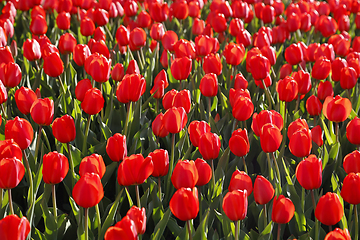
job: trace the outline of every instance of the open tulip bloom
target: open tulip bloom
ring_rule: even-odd
[[[358,206],[360,202],[360,82],[360,0],[265,1],[181,0],[172,1],[116,0],[47,0],[14,0],[0,2],[0,240],[105,239],[159,240],[164,239],[263,239],[359,239]]]

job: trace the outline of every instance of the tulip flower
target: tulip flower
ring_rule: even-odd
[[[88,90],[93,88],[90,80],[88,79],[81,79],[77,84],[75,88],[75,95],[77,99],[81,102],[84,100],[85,95]]]
[[[279,148],[282,141],[283,136],[282,136],[279,128],[275,125],[271,123],[267,123],[262,127],[260,135],[260,140],[261,146],[263,151],[267,153],[274,152]]]
[[[246,165],[244,157],[249,151],[250,149],[250,146],[247,131],[246,129],[242,130],[243,129],[237,129],[239,130],[235,130],[232,134],[229,141],[229,145],[231,152],[235,155],[243,158],[244,168],[246,173],[247,171]]]
[[[195,165],[198,172],[199,177],[197,182],[196,183],[197,186],[201,186],[205,185],[209,182],[212,177],[212,170],[210,166],[205,160],[198,158],[195,161]]]
[[[203,156],[204,160],[212,160],[217,158],[218,157],[221,145],[220,139],[218,135],[214,133],[209,132],[205,132],[207,133],[202,134],[199,140],[199,151],[202,156]]]
[[[17,117],[16,116],[14,120],[8,120],[8,121],[5,126],[5,139],[13,139],[19,146],[22,150],[28,148],[31,143],[33,139],[33,129],[31,125],[27,120]]]
[[[68,30],[70,27],[70,20],[71,16],[70,13],[66,12],[63,12],[59,13],[56,19],[56,23],[59,29],[64,30]]]
[[[192,144],[194,147],[198,147],[200,138],[204,133],[212,131],[210,126],[207,122],[203,121],[195,121],[197,120],[193,121],[189,124],[188,131],[190,138],[190,140]]]
[[[59,142],[64,143],[68,143],[74,140],[76,136],[76,133],[74,119],[69,115],[65,115],[63,116],[55,119],[52,125],[52,131],[54,136]]]
[[[190,59],[195,59],[196,55],[195,50],[195,45],[194,43],[184,39],[180,39],[175,43],[173,47],[174,49],[175,57],[178,58],[186,57]]]
[[[317,116],[321,114],[322,108],[322,104],[317,96],[313,95],[312,95],[307,99],[306,103],[306,107],[307,111],[308,112],[310,116]]]
[[[109,240],[124,239],[134,240],[138,239],[137,230],[135,223],[130,217],[126,215],[126,216],[121,219],[121,221],[120,221],[113,226],[107,229],[107,230],[104,237],[105,240]]]
[[[352,172],[355,173],[360,173],[360,152],[357,150],[354,151],[348,154],[344,157],[343,166],[346,173],[349,174]]]
[[[76,46],[77,42],[74,36],[70,33],[66,33],[62,35],[61,34],[59,41],[59,45],[58,47],[61,54],[68,54],[73,52]]]
[[[324,57],[316,60],[311,73],[312,77],[318,80],[326,79],[328,76],[331,70],[331,64],[330,60],[329,60]]]
[[[43,158],[43,170],[42,168],[43,178],[44,182],[48,184],[57,184],[61,182],[66,176],[69,169],[69,165],[68,160],[65,155],[62,154],[55,151],[44,155]]]
[[[184,188],[194,188],[197,182],[199,177],[197,169],[193,160],[182,160],[184,161],[179,160],[175,166],[173,172],[172,171],[171,181],[175,188],[177,189]]]
[[[54,101],[48,98],[43,98],[45,99],[36,99],[33,103],[30,109],[30,113],[34,121],[35,122],[40,125],[44,125],[46,126],[51,124],[53,120],[54,110]]]
[[[23,44],[23,51],[24,57],[28,59],[28,61],[32,61],[39,60],[41,57],[41,52],[39,43],[34,39],[27,39]]]
[[[172,62],[171,67],[171,72],[174,78],[177,80],[181,81],[187,79],[191,71],[192,65],[192,60],[187,57],[183,57],[181,58],[177,58]]]
[[[346,127],[346,136],[350,143],[354,144],[355,145],[360,145],[360,138],[357,134],[360,130],[360,118],[356,117],[348,123]]]
[[[356,71],[353,67],[345,67],[341,70],[340,85],[342,89],[351,89],[356,86],[358,76],[356,75],[358,75]]]
[[[104,105],[104,99],[100,90],[96,88],[92,88],[88,90],[87,90],[84,96],[84,98],[81,104],[81,108],[82,108],[84,112],[90,115],[94,115],[100,112],[102,109]]]
[[[177,107],[172,107],[165,112],[163,119],[165,129],[169,132],[175,134],[175,133],[179,133],[185,126],[185,125],[187,122],[187,116],[185,111],[183,107],[175,108]]]
[[[0,141],[0,159],[5,158],[14,158],[14,157],[20,160],[22,159],[22,151],[21,149],[16,142],[12,139],[8,139],[6,140]]]
[[[225,46],[225,48],[223,54],[226,59],[227,64],[234,66],[235,66],[239,65],[242,61],[244,57],[245,53],[245,49],[243,45],[242,44],[238,44],[230,43],[229,44]]]
[[[127,216],[133,221],[134,221],[136,229],[138,235],[144,234],[146,230],[146,215],[145,208],[141,208],[141,209],[135,206],[132,206],[125,216]]]
[[[230,193],[231,192],[235,190],[246,190],[248,195],[249,196],[252,192],[253,191],[252,182],[251,178],[247,175],[244,171],[236,170],[232,175],[228,189]]]
[[[18,64],[11,62],[10,62],[6,64],[3,64],[1,69],[0,70],[0,78],[6,88],[12,88],[18,86],[21,80],[22,76],[21,68],[20,68]]]
[[[35,93],[32,89],[24,87],[22,87],[15,91],[15,101],[18,108],[20,112],[26,115],[30,113],[30,109],[33,103],[37,98],[36,94]]]
[[[245,89],[243,90],[247,89],[248,85],[248,81],[245,78],[241,73],[238,73],[235,77],[234,85],[234,89]]]
[[[285,224],[289,222],[292,218],[294,215],[295,211],[295,207],[291,200],[283,195],[278,196],[274,198],[272,212],[272,221],[279,224]]]
[[[123,46],[127,46],[129,43],[130,33],[128,29],[125,26],[121,25],[120,25],[116,32],[116,36],[115,36],[117,41],[119,45]]]
[[[298,85],[294,78],[288,76],[283,79],[279,80],[276,86],[276,90],[278,94],[280,101],[289,102],[293,101],[297,96],[298,94]]]
[[[234,118],[238,121],[245,121],[250,118],[253,113],[254,109],[254,106],[252,102],[250,97],[243,94],[239,94],[237,93],[242,91],[242,89],[234,90],[235,89],[230,89],[229,97],[230,99],[230,103],[232,107],[232,114]]]
[[[348,229],[345,229],[343,230],[339,228],[336,228],[336,229],[330,232],[326,235],[324,240],[351,240],[351,237],[349,232]]]
[[[192,189],[188,188],[181,188],[176,191],[172,197],[170,201],[170,209],[173,214],[182,221],[187,221],[193,219],[197,216],[199,211],[199,207],[198,192],[196,187]]]
[[[25,240],[30,232],[30,224],[26,217],[19,218],[17,215],[12,214],[7,216],[0,220],[0,234],[2,239],[5,240]]]
[[[321,125],[319,125],[315,126],[312,130],[311,128],[311,135],[312,141],[314,141],[320,148],[323,144],[323,132],[320,126]]]
[[[267,110],[262,110],[259,114],[255,113],[254,113],[251,127],[255,134],[255,135],[260,136],[262,129],[265,124],[270,123],[274,124],[280,131],[283,129],[283,121],[282,117],[279,113],[274,110],[269,111]]]
[[[103,187],[99,175],[95,173],[85,173],[79,180],[75,185],[72,192],[73,197],[76,203],[80,206],[84,208],[89,208],[94,206],[100,202],[104,195]]]
[[[124,68],[123,64],[119,63],[116,63],[111,72],[111,76],[114,81],[119,82],[123,79],[124,75]]]
[[[32,34],[37,35],[42,35],[46,34],[46,33],[48,29],[47,23],[44,17],[40,15],[35,15],[37,16],[33,17],[30,23],[30,30]]]
[[[203,95],[206,97],[214,97],[217,95],[218,89],[218,82],[217,77],[214,73],[210,73],[208,74],[207,74],[201,79],[199,88],[202,95]]]
[[[79,44],[75,46],[73,50],[73,59],[75,63],[79,66],[84,66],[86,60],[91,54],[90,47],[89,49],[88,45],[83,44]]]
[[[167,175],[169,168],[169,158],[168,151],[163,149],[156,149],[156,150],[150,153],[149,155],[151,158],[154,166],[154,170],[153,171],[152,176],[157,177],[159,177]]]
[[[163,121],[164,115],[165,114],[161,113],[157,115],[152,124],[152,130],[155,136],[160,137],[166,137],[169,133],[168,129],[167,131],[164,125],[164,119]]]
[[[185,89],[178,92],[177,90],[173,89],[169,91],[164,95],[162,102],[164,109],[167,110],[172,107],[178,107],[176,108],[183,107],[186,113],[189,113],[191,109],[191,100],[190,91]]]
[[[296,65],[302,62],[303,60],[303,52],[301,48],[300,44],[296,44],[294,43],[285,49],[285,55],[284,53],[285,59],[290,65]]]
[[[254,79],[257,80],[261,80],[266,78],[269,74],[271,65],[269,60],[266,57],[259,54],[250,58],[249,63],[250,68],[251,66],[251,73]]]
[[[43,68],[45,73],[49,76],[52,77],[57,77],[61,75],[63,73],[64,69],[64,65],[62,59],[61,61],[60,55],[56,52],[52,52],[54,53],[51,53],[47,56],[43,58],[44,60]]]
[[[323,105],[323,113],[327,119],[336,123],[345,121],[348,117],[349,116],[352,109],[351,103],[349,99],[340,97],[338,94],[335,98],[331,97],[327,97]]]
[[[210,53],[204,57],[203,64],[203,69],[205,73],[206,74],[213,73],[217,75],[218,77],[222,72],[222,68],[223,66],[221,62],[220,56],[218,53],[214,54],[215,53]]]
[[[257,204],[264,205],[266,204],[273,198],[275,191],[271,183],[264,177],[260,175],[258,175],[255,180],[254,185],[253,191],[254,193],[254,199]],[[264,213],[266,212],[265,210]]]
[[[341,195],[343,199],[347,202],[351,204],[356,205],[360,203],[360,196],[359,192],[360,186],[360,173],[354,173],[352,172],[344,178],[343,183],[343,185],[341,191]]]
[[[86,17],[82,19],[80,25],[80,33],[84,36],[90,36],[94,34],[95,29],[95,25],[93,21],[93,20],[88,17]]]
[[[23,177],[25,173],[25,169],[23,164],[20,160],[15,157],[10,157],[12,158],[4,158],[0,159],[0,166],[1,164],[0,173],[0,188],[5,189],[10,189],[14,188],[19,184]]]
[[[137,102],[144,93],[146,89],[146,82],[144,77],[139,74],[126,74],[122,80],[119,84],[116,93],[117,99],[122,103]]]
[[[200,35],[195,38],[195,46],[196,52],[199,57],[203,57],[208,55],[209,53],[216,52],[219,44],[217,39],[209,37],[210,36]]]
[[[92,155],[86,157],[81,160],[79,168],[79,173],[80,177],[84,176],[87,173],[94,173],[99,175],[100,179],[104,176],[106,169],[106,168],[105,164],[101,155],[96,154],[92,154]]]
[[[344,211],[341,203],[337,194],[335,193],[328,192],[320,198],[317,204],[315,211],[315,217],[322,223],[329,226],[337,224],[341,219],[343,217]]]
[[[312,138],[311,131],[307,128],[302,128],[293,133],[291,137],[289,137],[290,142],[289,143],[289,149],[291,153],[295,156],[300,158],[308,156],[310,154],[312,147]]]
[[[321,159],[317,159],[315,155],[310,155],[309,157],[301,161],[297,166],[296,171],[296,175],[297,179],[302,187],[308,190],[316,189],[320,187],[322,183],[322,163]]]
[[[86,72],[97,82],[102,83],[108,81],[110,75],[111,69],[111,59],[108,60],[106,57],[97,53],[94,53],[87,58],[86,59],[84,65]]]
[[[107,140],[106,151],[108,155],[112,161],[117,162],[122,161],[127,155],[127,154],[126,136],[119,133],[116,133],[115,135],[111,137]]]

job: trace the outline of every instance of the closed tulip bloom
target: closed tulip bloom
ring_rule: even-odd
[[[127,216],[135,223],[136,229],[138,235],[144,234],[146,230],[146,218],[147,220],[145,208],[141,208],[141,209],[136,206],[132,206],[125,216]]]
[[[318,86],[318,95],[317,95],[320,100],[323,101],[329,96],[332,97],[334,96],[334,93],[332,85],[330,81],[323,81],[325,82],[320,82]]]
[[[114,225],[116,226],[109,227],[105,233],[104,238],[106,240],[114,240],[121,239],[134,240],[138,239],[137,229],[135,223],[130,217],[126,215],[126,216],[121,219],[122,220],[118,222]]]
[[[218,53],[214,54],[212,53],[204,57],[203,65],[203,69],[205,73],[206,74],[213,73],[217,75],[220,75],[222,71],[222,65],[220,57]]]
[[[95,25],[92,19],[85,17],[85,18],[81,20],[80,27],[80,31],[83,36],[90,36],[94,34],[95,29]]]
[[[274,152],[280,147],[282,140],[283,136],[282,136],[279,128],[271,123],[266,123],[262,128],[260,135],[260,141],[262,150],[267,153]]]
[[[198,147],[199,145],[200,138],[204,133],[212,131],[210,126],[207,122],[203,121],[195,121],[197,120],[193,121],[189,124],[188,131],[190,138],[190,140],[194,147]]]
[[[106,151],[109,157],[112,161],[117,162],[122,161],[127,155],[127,154],[126,136],[119,133],[117,133],[115,134],[107,140]]]
[[[184,89],[176,93],[173,99],[171,107],[175,107],[180,108],[178,107],[183,107],[185,111],[188,114],[190,112],[191,108],[191,100],[190,91],[186,89]],[[164,108],[167,110],[165,107]]]
[[[218,89],[218,81],[217,77],[214,73],[210,73],[208,74],[207,74],[201,79],[199,88],[201,92],[201,94],[207,97],[214,97],[217,95]]]
[[[244,96],[240,96],[236,98],[234,99],[236,99],[233,104],[232,109],[232,113],[233,117],[239,121],[245,121],[250,118],[253,113],[254,109],[254,106],[251,100],[251,98]]]
[[[36,94],[35,93],[32,89],[24,87],[22,87],[15,91],[15,100],[17,107],[21,113],[22,113],[26,115],[30,113],[30,109],[33,103],[37,98]]]
[[[169,168],[169,155],[167,150],[161,149],[156,149],[156,150],[150,153],[149,155],[151,158],[154,166],[154,170],[153,171],[152,176],[157,177],[159,177],[167,175]]]
[[[294,133],[300,130],[304,129],[309,130],[309,127],[306,121],[306,119],[301,119],[299,118],[289,124],[287,134],[288,138],[290,139]]]
[[[310,91],[311,87],[311,78],[309,73],[307,72],[302,71],[304,70],[299,70],[298,72],[294,72],[292,75],[292,76],[297,83],[298,85],[298,94],[301,95],[306,94]]]
[[[127,68],[125,73],[128,75],[135,74],[139,74],[140,76],[140,70],[136,60],[130,60],[130,61]]]
[[[314,155],[310,155],[309,157],[301,161],[298,165],[296,169],[296,175],[297,179],[302,187],[308,190],[316,189],[320,187],[322,183],[322,163],[321,159],[319,159]]]
[[[336,82],[340,81],[341,76],[341,72],[342,68],[347,67],[348,65],[347,61],[345,59],[337,57],[332,63],[331,68],[332,76],[331,74],[331,79]]]
[[[79,174],[81,177],[85,175],[87,173],[93,173],[97,174],[101,179],[104,175],[106,170],[106,168],[105,164],[101,155],[96,154],[92,154],[92,155],[85,157],[81,160],[79,168]]]
[[[265,79],[268,75],[269,74],[271,65],[269,60],[265,57],[259,54],[252,57],[251,58],[249,62],[249,64],[251,67],[251,73],[254,79],[256,80],[260,80]]]
[[[346,120],[350,114],[352,109],[351,103],[349,99],[345,98],[340,97],[342,96],[337,95],[335,98],[331,97],[330,96],[326,98],[324,103],[323,106],[323,113],[326,118],[331,121],[336,122],[342,122]]]
[[[206,56],[211,53],[214,52],[214,48],[216,53],[217,52],[216,47],[218,44],[217,39],[212,38],[208,36],[202,35],[200,35],[195,38],[195,44],[196,52],[199,57],[203,57]]]
[[[83,44],[80,44],[76,45],[73,51],[73,59],[75,63],[79,66],[83,66],[84,65],[86,60],[91,54],[90,47],[89,49],[88,45]]]
[[[255,134],[255,135],[260,136],[262,129],[263,126],[268,123],[271,123],[277,126],[277,128],[281,131],[283,127],[283,119],[280,113],[274,110],[268,111],[270,110],[262,110],[259,114],[255,113],[254,113],[251,127]]]
[[[70,13],[66,12],[63,12],[59,13],[56,19],[56,23],[59,29],[64,30],[68,30],[70,27],[70,20],[71,16]]]
[[[234,88],[237,89],[247,89],[248,85],[248,82],[245,78],[241,73],[238,73],[235,77]]]
[[[225,17],[224,14],[220,13],[216,13],[213,17],[213,20],[211,21],[211,25],[216,33],[221,33],[227,30],[227,22]]]
[[[339,228],[336,228],[336,229],[330,232],[326,235],[324,240],[351,240],[351,237],[349,232],[348,229],[345,229],[343,230]]]
[[[67,54],[72,53],[74,49],[77,44],[77,42],[74,36],[70,33],[66,33],[62,35],[61,35],[59,40],[59,44],[58,48],[59,48],[61,54]]]
[[[18,117],[18,116],[13,120],[8,120],[6,124],[5,125],[5,139],[13,139],[19,146],[22,150],[28,148],[31,143],[33,139],[33,129],[31,125],[27,120]]]
[[[23,177],[25,173],[25,169],[23,164],[20,160],[15,157],[11,157],[13,158],[4,158],[0,160],[0,167],[1,165],[0,172],[0,188],[5,189],[10,189],[14,188],[19,184]]]
[[[19,218],[17,215],[9,215],[0,220],[0,234],[3,240],[25,240],[30,232],[30,224],[26,217]]]
[[[123,64],[119,63],[116,63],[111,72],[111,76],[114,81],[119,82],[123,79],[124,75],[124,68]]]
[[[42,171],[43,177],[44,182],[48,184],[57,184],[61,182],[66,176],[68,172],[69,168],[69,163],[67,157],[64,155],[55,151],[44,155],[43,158],[43,167]]]
[[[294,215],[295,211],[295,207],[291,200],[283,195],[278,196],[280,197],[275,197],[273,201],[272,216],[272,221],[279,224],[285,224],[289,222],[292,218]]]
[[[189,189],[191,188],[179,188],[174,194],[171,199],[169,204],[171,212],[175,215],[174,216],[181,220],[181,221],[185,221],[193,219],[198,215],[199,210],[199,206],[198,193],[197,188]]]
[[[32,105],[31,110],[30,108],[30,113],[34,121],[35,122],[40,125],[44,125],[47,126],[51,124],[53,120],[54,112],[54,101],[48,98],[43,98],[45,99],[36,99]]]
[[[121,103],[125,103],[125,104],[131,101],[133,102],[137,102],[144,93],[146,89],[146,82],[144,77],[139,74],[126,74],[123,79],[119,84],[116,93],[117,98]]]
[[[185,188],[194,188],[197,182],[199,177],[197,169],[194,161],[192,160],[179,160],[175,166],[171,177],[171,181],[172,183],[176,189]]]
[[[210,166],[205,160],[198,158],[195,161],[195,165],[198,172],[199,177],[197,182],[196,183],[197,186],[203,186],[207,184],[210,180],[212,177],[212,171]]]
[[[40,15],[36,15],[36,16],[32,18],[30,25],[30,30],[32,34],[37,35],[42,35],[46,34],[46,33],[48,29],[47,23],[44,17]]]
[[[251,179],[244,171],[236,170],[232,175],[228,189],[230,193],[231,192],[235,190],[242,190],[242,191],[246,190],[249,197],[253,190],[252,181]]]
[[[24,57],[31,61],[37,60],[41,58],[41,54],[40,45],[35,39],[27,39],[23,44],[23,53]]]
[[[300,45],[294,43],[285,49],[285,55],[284,53],[285,59],[290,65],[296,65],[302,62],[303,58],[303,53]]]
[[[20,160],[22,159],[22,151],[21,149],[16,142],[15,143],[13,139],[9,139],[1,141],[0,142],[0,159],[5,158],[14,158],[14,157]]]
[[[234,155],[239,156],[241,157],[246,155],[249,151],[250,147],[247,130],[246,129],[242,130],[243,129],[236,129],[232,134],[229,141],[229,146],[231,151]]]
[[[187,57],[191,59],[195,59],[196,55],[195,50],[195,45],[194,43],[184,39],[180,39],[174,44],[173,49],[174,47],[175,57],[178,58]]]
[[[355,173],[360,173],[360,152],[357,150],[354,151],[348,154],[344,157],[343,166],[346,173],[349,174],[352,172]]]
[[[89,208],[94,206],[100,202],[104,195],[103,184],[102,186],[101,180],[98,174],[94,173],[87,173],[81,177],[77,182],[74,187],[72,192],[73,198],[78,205],[84,208]]]
[[[171,67],[171,72],[172,74],[175,79],[181,81],[187,79],[191,71],[192,65],[192,60],[186,57],[182,57],[184,58],[177,58],[172,62]]]
[[[93,89],[90,89],[86,92],[83,100],[81,104],[81,108],[85,111],[84,112],[90,115],[92,115],[96,114],[100,112],[104,105],[104,99],[102,95],[100,90],[96,88],[91,88]]]
[[[312,130],[311,128],[311,135],[312,141],[314,141],[320,148],[323,144],[323,132],[320,126],[321,125],[319,125],[315,126]]]
[[[225,46],[225,48],[223,54],[226,59],[227,64],[234,66],[235,66],[239,65],[242,61],[244,57],[245,53],[245,49],[243,45],[242,44],[238,44],[230,43],[229,44]]]
[[[200,137],[199,144],[199,151],[201,155],[202,155],[204,160],[210,160],[215,159],[218,157],[221,145],[220,139],[218,135],[214,133],[208,132],[206,133],[205,133]]]
[[[61,59],[59,54],[55,52],[52,53],[51,52],[48,56],[43,58],[44,60],[43,68],[45,73],[49,76],[52,77],[57,77],[64,72],[64,65]]]
[[[86,72],[97,82],[102,83],[108,81],[110,75],[111,69],[111,59],[108,60],[105,56],[95,53],[91,55],[85,60],[85,64],[84,64]]]
[[[232,221],[236,221],[245,219],[247,212],[248,205],[248,201],[247,197],[248,195],[246,190],[242,191],[243,190],[233,190],[235,191],[228,192],[225,196],[223,200],[222,207],[227,217]]]
[[[330,73],[331,71],[331,61],[324,57],[321,58],[316,60],[311,72],[312,77],[319,80],[326,79]]]
[[[354,68],[350,67],[344,67],[341,71],[340,84],[341,88],[346,89],[351,89],[356,85],[357,81],[357,73]]]
[[[321,114],[322,108],[323,107],[322,104],[317,96],[313,95],[312,95],[307,99],[306,104],[306,108],[310,116],[317,116]]]
[[[356,205],[360,203],[360,173],[351,173],[345,177],[343,181],[343,185],[341,191],[341,195],[343,199],[347,202],[351,204]]]
[[[129,44],[130,48],[132,51],[139,50],[141,47],[145,46],[146,42],[146,35],[145,31],[141,28],[136,27],[136,28],[131,31],[130,33]]]
[[[356,117],[348,123],[346,127],[346,136],[350,143],[354,144],[355,145],[360,145],[360,138],[357,134],[359,133],[360,129],[360,118]]]
[[[298,93],[298,85],[294,78],[288,76],[283,79],[279,80],[276,86],[276,88],[280,101],[290,102],[294,100],[297,97]]]
[[[69,115],[65,115],[63,116],[55,119],[52,125],[52,131],[54,136],[59,142],[64,143],[68,143],[74,140],[76,136],[76,133],[74,119]]]
[[[254,193],[254,199],[256,203],[262,205],[266,204],[273,198],[275,191],[271,183],[264,177],[260,175],[258,175],[255,180],[254,185],[253,191]]]
[[[165,112],[163,119],[165,129],[169,132],[174,134],[175,133],[179,133],[185,126],[187,122],[187,118],[188,119],[185,111],[183,107],[175,108],[177,107],[172,107]]]
[[[320,198],[317,204],[315,211],[315,217],[322,223],[326,225],[331,226],[336,224],[340,221],[343,216],[344,212],[343,207],[341,203],[337,194],[335,193],[328,192]]]
[[[152,24],[150,32],[151,39],[152,38],[157,41],[161,41],[163,36],[164,36],[165,32],[164,28],[162,23],[156,23]]]
[[[124,159],[120,164],[118,169],[118,173],[117,177],[118,183],[122,186],[138,185],[144,183],[147,178],[152,174],[154,167],[151,157],[147,156],[149,157],[144,158],[142,154],[134,154],[132,155],[124,158]]]
[[[156,80],[158,81],[154,81],[154,85],[152,89],[150,90],[150,94],[153,94],[153,96],[155,99],[159,99],[163,98],[165,89],[166,82],[163,80]]]
[[[291,136],[289,144],[289,148],[291,153],[295,156],[301,158],[308,156],[310,154],[312,147],[312,140],[311,131],[308,129],[303,128],[297,131]]]
[[[169,30],[168,32],[167,30],[163,36],[162,41],[161,41],[164,48],[166,50],[172,53],[174,52],[174,46],[177,42],[178,41],[178,37],[176,33],[173,31]]]
[[[161,113],[157,115],[152,124],[152,130],[155,136],[160,137],[166,137],[169,133],[169,131],[165,128],[163,119],[164,115],[165,114]]]
[[[75,88],[75,95],[77,99],[81,102],[84,100],[85,95],[88,90],[92,89],[92,85],[90,80],[88,79],[82,79],[82,80],[78,82]]]
[[[0,70],[0,78],[6,88],[12,88],[18,86],[21,80],[22,76],[21,68],[20,68],[18,64],[11,62],[10,62],[6,64],[3,64],[1,69]]]

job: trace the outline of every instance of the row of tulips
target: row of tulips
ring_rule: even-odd
[[[360,4],[357,0],[284,2],[278,1],[227,1],[179,0],[169,3],[160,1],[76,0],[13,0],[1,3],[0,28],[0,101],[2,113],[0,152],[0,235],[5,239],[97,239],[227,239],[232,237],[236,239],[358,239],[358,211],[360,183],[359,151],[353,150],[360,145],[360,120],[357,116],[360,105],[357,79],[360,75],[360,37],[356,37],[360,21]]]

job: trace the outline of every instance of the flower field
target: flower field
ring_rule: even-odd
[[[254,240],[287,239],[342,240],[359,239],[360,167],[360,120],[358,116],[360,105],[360,36],[360,2],[356,0],[303,1],[253,0],[178,0],[167,2],[156,0],[12,0],[0,2],[0,30],[0,240],[121,239],[191,239],[241,239]]]

